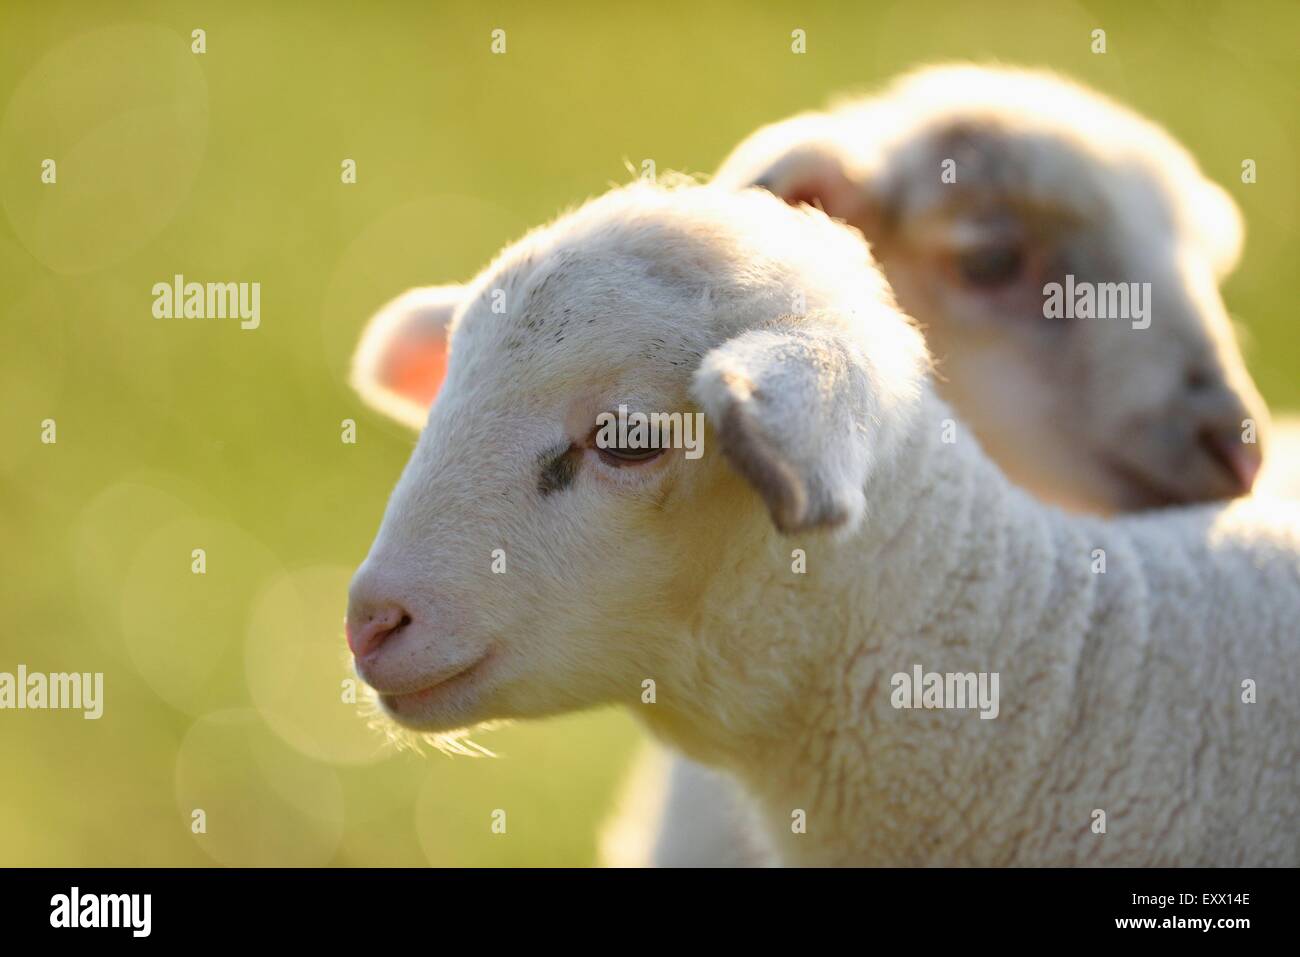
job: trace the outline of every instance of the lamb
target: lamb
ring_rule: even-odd
[[[792,203],[812,203],[863,231],[906,312],[919,319],[944,372],[936,384],[1006,473],[1040,498],[1079,510],[1110,512],[1240,495],[1250,489],[1259,471],[1268,415],[1240,354],[1220,296],[1208,283],[1234,268],[1242,246],[1242,220],[1232,197],[1202,175],[1191,155],[1156,125],[1074,83],[1044,71],[945,64],[908,73],[877,96],[769,125],[744,140],[721,165],[714,183],[732,188],[761,185]],[[669,787],[656,842],[637,841],[658,864],[736,863],[747,836],[727,820],[738,798],[714,772],[678,761],[658,787]],[[1147,276],[1159,307],[1148,328],[1092,321],[1054,322],[1043,317],[1043,285],[1086,271],[1108,281]],[[1269,429],[1270,462],[1260,483],[1268,491],[1286,491],[1285,476],[1300,473],[1279,462],[1275,430]],[[645,862],[610,848],[604,859],[619,864]],[[618,818],[610,827],[624,833],[638,824]]]
[[[639,184],[609,193],[508,248],[468,289],[452,320],[448,374],[349,596],[348,637],[358,671],[396,723],[431,733],[621,701],[664,741],[744,783],[782,864],[1294,864],[1300,861],[1300,706],[1292,693],[1300,667],[1292,648],[1300,605],[1300,509],[1246,500],[1111,520],[1069,516],[1012,487],[933,390],[922,336],[897,308],[862,242],[815,210],[796,210],[761,192]],[[622,403],[646,410],[702,410],[709,426],[704,457],[593,446],[595,416]],[[993,721],[959,709],[901,708],[897,679],[918,666],[930,673],[1000,675],[1001,704]],[[803,551],[807,573],[793,571],[791,550]],[[657,691],[654,704],[640,704],[648,680]]]
[[[1217,286],[1239,260],[1243,237],[1242,217],[1230,195],[1203,175],[1189,153],[1154,123],[1082,86],[1044,71],[946,64],[905,74],[877,96],[846,102],[829,112],[804,114],[764,127],[743,141],[721,165],[714,182],[734,189],[761,184],[790,202],[808,202],[862,230],[905,311],[922,323],[931,352],[941,361],[940,389],[1011,478],[1043,499],[1077,509],[1118,511],[1229,497],[1248,492],[1260,468],[1263,441],[1242,442],[1244,419],[1263,431],[1268,413],[1246,369]],[[1143,319],[1052,320],[1044,317],[1044,287],[1072,284],[1150,283],[1153,311]]]

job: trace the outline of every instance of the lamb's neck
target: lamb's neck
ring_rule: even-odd
[[[755,600],[749,625],[738,634],[753,654],[743,679],[751,686],[732,690],[742,700],[764,704],[763,725],[726,755],[732,768],[757,795],[789,859],[816,862],[898,860],[875,853],[878,849],[918,848],[925,835],[943,831],[950,804],[935,799],[936,777],[955,770],[925,765],[926,748],[941,741],[951,753],[953,738],[967,738],[972,760],[986,737],[976,703],[960,713],[895,708],[893,675],[923,673],[985,674],[983,689],[991,694],[999,666],[1041,634],[1034,621],[1071,600],[1054,579],[1066,521],[1010,485],[940,400],[926,396],[903,448],[872,475],[867,488],[868,512],[862,529],[848,541],[781,541],[774,555],[788,575],[790,547],[806,548],[808,568],[799,588],[777,588]],[[797,595],[798,614],[773,605]],[[907,782],[929,781],[910,799]],[[806,817],[806,833],[798,833],[799,811]],[[760,688],[752,685],[756,675],[768,679]]]

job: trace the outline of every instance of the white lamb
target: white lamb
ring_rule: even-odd
[[[608,194],[511,247],[473,283],[455,313],[449,373],[351,592],[347,631],[359,671],[397,722],[438,732],[501,718],[536,717],[609,702],[627,702],[655,733],[697,760],[731,771],[754,797],[782,863],[1157,864],[1300,863],[1300,712],[1295,622],[1300,619],[1300,515],[1245,502],[1110,521],[1068,517],[1011,486],[959,424],[931,387],[922,337],[895,307],[862,242],[815,211],[797,211],[762,193],[639,185]],[[594,446],[596,415],[624,404],[643,411],[702,410],[710,427],[704,457]],[[924,672],[999,675],[994,721],[960,709],[901,709],[895,676]],[[656,704],[639,704],[646,679],[656,682]],[[794,548],[806,552],[807,574],[791,571]]]

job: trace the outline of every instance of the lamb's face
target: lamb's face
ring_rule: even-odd
[[[896,161],[903,183],[892,183],[891,223],[872,223],[874,248],[903,308],[921,321],[940,366],[939,386],[1012,479],[1047,498],[1070,504],[1120,510],[1229,497],[1248,492],[1258,469],[1266,411],[1240,356],[1215,280],[1217,263],[1181,222],[1192,197],[1172,198],[1163,179],[1144,166],[1116,168],[1064,141],[1007,141],[996,134],[959,131],[936,135]],[[957,155],[965,178],[952,185],[917,174]],[[1125,304],[1117,316],[1079,316],[1080,296],[1093,296],[1097,311]]]
[[[408,727],[438,730],[464,726],[486,718],[538,715],[630,694],[654,659],[652,643],[675,613],[674,579],[689,522],[681,519],[700,469],[680,448],[646,456],[596,447],[596,416],[625,404],[631,411],[692,411],[687,389],[693,362],[690,345],[655,332],[656,322],[621,328],[615,318],[634,308],[635,291],[594,282],[583,305],[549,296],[543,284],[553,262],[513,264],[490,276],[459,319],[450,374],[387,509],[379,535],[352,586],[348,629],[360,675],[379,692],[385,710]],[[521,304],[503,314],[492,313],[492,289]],[[646,643],[645,654],[613,654],[610,643]],[[572,288],[571,280],[551,270],[553,288]]]
[[[380,694],[384,709],[400,723],[416,729],[447,730],[490,719],[541,715],[598,703],[636,698],[647,675],[659,675],[680,650],[665,646],[734,537],[767,518],[735,495],[717,494],[717,485],[741,481],[708,451],[675,446],[661,451],[600,447],[597,416],[610,411],[682,413],[681,440],[713,441],[684,430],[700,407],[692,395],[693,379],[711,348],[751,324],[789,309],[785,294],[754,297],[755,274],[763,268],[735,254],[715,255],[728,242],[709,235],[709,216],[679,214],[699,191],[632,190],[601,201],[520,243],[469,288],[455,316],[447,378],[387,508],[379,533],[351,588],[348,631],[359,674]],[[433,290],[428,308],[411,308],[411,328],[380,320],[387,345],[368,335],[361,370],[393,375],[380,386],[401,394],[401,370],[416,360],[409,353],[425,344],[439,291]],[[811,219],[764,195],[745,197],[713,191],[742,211],[761,206],[794,235]],[[848,513],[799,493],[786,498],[823,517]],[[860,248],[849,233],[817,216],[834,243]],[[406,355],[405,363],[375,360],[384,350]],[[857,276],[866,261],[862,250],[846,273]]]

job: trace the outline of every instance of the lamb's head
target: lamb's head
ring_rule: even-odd
[[[899,440],[889,429],[866,430],[916,401],[926,357],[922,338],[894,307],[860,237],[814,210],[795,210],[764,192],[638,185],[610,193],[517,243],[468,287],[452,318],[446,379],[386,510],[378,536],[352,584],[347,630],[360,675],[379,692],[386,712],[412,729],[445,730],[493,719],[534,716],[637,696],[645,676],[662,674],[695,656],[671,637],[686,634],[715,575],[780,531],[852,528],[862,515],[866,471]],[[383,357],[437,342],[437,291],[425,308],[408,298],[409,323],[384,315],[359,352],[356,383],[369,395],[414,389],[413,403],[430,390],[397,374],[411,365]],[[634,428],[635,413],[700,414],[707,429],[702,450],[664,445],[690,436],[674,429],[650,449],[605,440],[602,415],[622,406]],[[866,345],[873,327],[886,333]]]
[[[1011,477],[1045,498],[1104,511],[1227,497],[1248,491],[1258,469],[1267,412],[1245,367],[1216,283],[1236,262],[1242,239],[1241,217],[1229,195],[1202,175],[1190,155],[1159,128],[1113,102],[1053,75],[1031,71],[957,66],[926,69],[905,77],[881,95],[824,113],[808,114],[762,129],[735,150],[714,181],[725,186],[762,185],[793,203],[814,203],[863,231],[905,310],[920,321],[939,366],[939,387]],[[1079,296],[1095,296],[1100,309],[1121,305],[1120,318],[1080,318]]]

